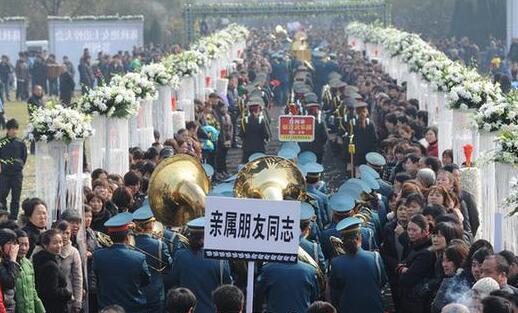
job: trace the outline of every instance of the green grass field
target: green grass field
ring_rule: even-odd
[[[20,130],[19,137],[25,136],[25,132],[26,126],[28,122],[28,116],[27,107],[26,103],[18,102],[10,102],[5,105],[5,112],[6,118],[16,118],[20,125]],[[35,191],[35,170],[34,165],[35,159],[33,155],[29,155],[26,165],[24,169],[24,177],[21,200],[25,199],[26,197],[33,196]],[[28,141],[27,143],[28,147],[29,145]]]

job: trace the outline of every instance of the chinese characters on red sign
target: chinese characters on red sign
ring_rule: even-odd
[[[315,120],[314,116],[288,115],[281,115],[279,118],[279,140],[282,141],[305,142],[311,142],[314,140]]]

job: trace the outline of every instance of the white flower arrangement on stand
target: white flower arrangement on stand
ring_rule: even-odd
[[[149,81],[153,82],[157,86],[169,86],[173,88],[177,87],[179,83],[178,77],[176,75],[172,75],[162,63],[151,63],[153,64],[146,65],[141,68],[141,74],[146,77]]]
[[[469,69],[448,59],[443,53],[434,48],[415,34],[408,33],[392,28],[386,28],[354,22],[347,26],[346,31],[350,34],[366,42],[382,44],[384,49],[393,57],[399,57],[402,61],[407,63],[409,70],[421,74],[435,89],[449,93],[447,107],[454,109],[477,109],[487,102],[498,98],[502,93],[501,88],[479,74],[473,69]]]
[[[89,117],[71,108],[65,108],[57,104],[54,108],[39,108],[32,114],[26,130],[28,139],[32,141],[39,141],[43,142],[56,141],[61,141],[67,144],[74,140],[89,138],[94,132],[91,126]]]
[[[94,134],[89,117],[71,108],[65,108],[59,105],[55,105],[51,108],[39,108],[33,112],[26,130],[28,139],[36,142],[35,164],[36,172],[36,196],[41,197],[48,205],[49,217],[49,225],[59,217],[59,210],[66,208],[82,210],[82,202],[83,150],[83,141]]]
[[[518,124],[518,91],[511,91],[509,94],[502,97],[497,97],[494,101],[489,101],[482,105],[475,115],[475,121],[479,129],[489,132],[496,131],[507,128],[510,125],[514,125]]]
[[[110,118],[126,118],[138,114],[139,102],[134,92],[133,91],[122,86],[112,85],[108,86],[100,86],[91,90],[80,98],[77,104],[78,109],[85,114],[96,115],[103,115]]]
[[[131,73],[131,72],[121,76],[116,76],[112,78],[110,85],[124,88],[133,92],[138,100],[151,101],[157,99],[157,91],[155,87],[154,83],[145,76],[138,73]]]
[[[518,127],[516,126],[513,127],[509,126],[506,130],[503,130],[500,134],[497,139],[497,147],[494,156],[493,161],[509,164],[516,167],[518,166]]]

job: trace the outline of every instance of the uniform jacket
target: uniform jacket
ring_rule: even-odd
[[[355,255],[344,255],[333,258],[330,265],[329,282],[331,293],[332,303],[337,307],[337,311],[341,313],[362,313],[366,312],[373,313],[383,313],[383,303],[381,295],[381,288],[386,283],[386,278],[383,263],[378,253],[366,251],[360,248]]]
[[[262,299],[266,298],[267,308],[267,312],[272,313],[289,313],[293,312],[300,313],[306,312],[310,304],[317,299],[320,292],[317,279],[315,268],[308,264],[300,261],[294,264],[280,263],[268,263],[262,267],[262,273],[258,276],[256,286],[256,296],[259,300],[257,304],[262,303]]]
[[[312,257],[319,265],[319,267],[323,273],[326,273],[327,269],[327,265],[321,248],[319,243],[311,241],[301,236],[299,242],[300,247]]]
[[[72,298],[72,293],[68,290],[65,276],[58,265],[57,256],[52,254],[46,250],[42,250],[33,256],[33,260],[35,272],[35,281],[38,294],[44,305],[47,313],[68,313],[67,302]]]
[[[356,148],[355,159],[355,167],[366,163],[365,155],[370,152],[375,152],[377,148],[377,137],[374,125],[372,122],[368,123],[366,127],[362,129],[359,125],[360,123],[358,120],[354,129],[354,138],[353,140]]]
[[[265,152],[265,142],[269,137],[265,122],[263,117],[261,121],[250,114],[245,123],[245,126],[241,133],[243,138],[243,151],[250,152]]]
[[[16,291],[15,295],[16,303],[16,313],[45,313],[45,308],[41,300],[38,295],[36,290],[35,279],[35,274],[33,266],[31,262],[27,258],[23,258],[19,260],[20,268],[20,274],[17,278],[16,283]]]
[[[7,143],[0,147],[0,160],[11,160],[13,163],[1,164],[1,171],[0,175],[13,176],[22,175],[23,168],[27,160],[27,148],[24,142],[17,138],[8,138]],[[6,140],[6,137],[5,137],[0,141]]]
[[[204,258],[202,250],[194,251],[191,249],[183,249],[176,252],[171,275],[172,283],[174,287],[182,287],[190,289],[196,295],[197,303],[194,313],[215,313],[215,307],[213,306],[211,293],[219,286],[223,284],[228,284],[232,282],[229,265],[227,261],[222,261]]]
[[[326,194],[318,190],[314,184],[308,184],[307,189],[307,193],[317,200],[319,208],[319,212],[316,212],[320,226],[322,228],[330,224],[331,220],[331,215],[329,211],[328,202],[328,198]]]
[[[97,295],[99,307],[103,308],[109,305],[117,304],[123,307],[127,313],[140,313],[147,312],[147,303],[143,288],[149,283],[151,275],[147,264],[145,255],[139,252],[131,250],[123,244],[115,243],[111,247],[99,249],[95,251],[93,256],[92,267],[97,279]]]
[[[300,143],[301,151],[310,151],[316,154],[318,159],[317,162],[321,162],[328,137],[327,128],[324,121],[319,121],[316,117],[315,122],[315,136],[313,142],[304,142]]]
[[[321,233],[320,242],[325,259],[329,260],[336,256],[336,252],[330,240],[331,235],[340,239],[340,232],[336,230],[336,223],[332,222],[326,230]],[[373,233],[365,227],[361,227],[360,231],[362,238],[362,248],[366,250],[372,250],[377,248]]]
[[[135,236],[135,246],[163,261],[163,265],[149,256],[146,256],[146,261],[150,267],[151,279],[150,283],[144,287],[144,292],[146,296],[148,305],[159,303],[165,299],[164,282],[162,277],[162,273],[167,273],[170,269],[172,264],[172,260],[166,244],[159,240],[153,238],[148,234],[139,234]],[[151,266],[157,269],[165,265],[166,267],[162,272],[158,272],[151,267]]]

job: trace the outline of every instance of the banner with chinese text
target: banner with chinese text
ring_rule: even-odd
[[[219,197],[208,197],[205,212],[206,221],[204,237],[204,253],[206,258],[227,259],[238,259],[250,261],[258,260],[263,261],[290,263],[297,263],[297,256],[300,232],[299,220],[300,216],[300,201],[277,201],[253,199],[243,199]]]
[[[280,115],[279,118],[279,140],[283,142],[289,141],[298,142],[311,142],[314,140],[315,126],[315,119],[313,116],[291,115]]]
[[[10,63],[14,66],[18,58],[18,52],[26,50],[26,24],[25,19],[21,18],[17,19],[12,19],[0,21],[0,54],[8,56],[10,60]]]

